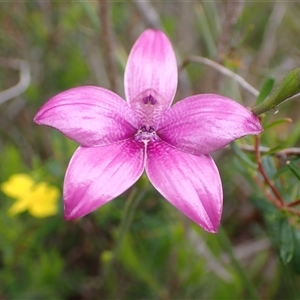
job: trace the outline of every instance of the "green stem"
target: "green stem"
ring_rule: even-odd
[[[125,237],[129,230],[136,209],[140,201],[144,197],[148,190],[147,188],[137,196],[137,188],[133,187],[129,196],[126,203],[120,224],[118,228],[116,239],[116,244],[112,252],[112,259],[106,264],[104,268],[103,277],[100,284],[101,285],[108,282],[114,283],[114,280],[106,280],[111,274],[112,266],[115,261],[122,246]]]
[[[123,243],[123,241],[129,229],[132,222],[135,211],[139,203],[144,197],[148,190],[147,189],[142,192],[137,196],[136,197],[137,190],[134,186],[126,204],[124,212],[122,216],[121,222],[119,226],[118,232],[117,239],[116,238],[117,243],[113,251],[113,257],[116,258],[121,247]]]
[[[236,272],[239,276],[247,290],[249,294],[248,296],[253,300],[255,299],[259,300],[260,298],[256,288],[249,278],[245,271],[243,269],[239,262],[235,257],[234,253],[233,252],[231,243],[226,232],[223,228],[220,228],[217,235],[219,242],[223,248],[228,254],[231,260],[231,263]]]

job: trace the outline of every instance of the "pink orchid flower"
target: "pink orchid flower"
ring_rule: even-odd
[[[150,181],[160,194],[185,215],[209,232],[217,232],[221,217],[223,200],[221,180],[216,166],[209,153],[221,148],[238,138],[250,134],[259,134],[262,130],[261,124],[256,116],[244,107],[232,100],[216,94],[206,94],[190,96],[170,107],[177,89],[177,67],[175,55],[171,44],[165,34],[157,30],[146,30],[137,40],[130,53],[125,72],[125,92],[127,102],[111,91],[100,87],[88,86],[73,88],[58,94],[45,103],[33,120],[38,124],[51,126],[61,131],[64,135],[80,144],[69,163],[64,182],[64,195],[65,219],[69,220],[79,218],[93,211],[123,193],[137,181],[145,170]]]

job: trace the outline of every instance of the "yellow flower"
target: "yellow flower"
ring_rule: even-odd
[[[33,216],[38,218],[42,218],[57,214],[57,202],[60,196],[60,192],[58,188],[54,186],[52,186],[45,182],[36,183],[29,175],[25,174],[15,174],[10,177],[9,180],[1,184],[1,190],[7,195],[17,200],[9,209],[9,214],[14,215],[23,212],[27,210]]]

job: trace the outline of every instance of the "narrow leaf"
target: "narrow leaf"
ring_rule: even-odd
[[[270,176],[271,180],[275,175],[277,172],[277,171],[273,157],[269,156],[265,156],[263,157],[262,158],[262,163],[263,167],[265,170],[269,178]]]
[[[200,4],[199,4],[195,6],[195,11],[197,15],[200,26],[200,30],[201,30],[203,35],[203,39],[207,47],[209,54],[210,57],[216,57],[217,53],[216,45],[207,17],[202,5]]]
[[[290,146],[288,147],[295,145],[298,141],[300,137],[300,122],[296,122],[295,125],[291,131],[290,131],[288,136],[287,137],[285,143]]]
[[[276,221],[277,214],[276,214],[278,211],[276,207],[268,201],[266,199],[256,195],[253,195],[250,199],[251,202],[255,207],[256,208],[263,213],[264,217],[268,216],[266,215],[271,215],[274,220],[274,217]]]
[[[264,127],[264,132],[268,129],[272,128],[273,127],[279,125],[283,123],[292,123],[292,119],[290,118],[283,118],[285,119],[280,119],[270,123],[271,124],[269,124],[265,126]]]
[[[283,218],[280,223],[280,246],[279,244],[280,250],[280,257],[283,263],[286,264],[290,262],[293,257],[294,251],[294,237],[293,230],[290,225],[288,219],[289,218]]]
[[[297,68],[293,70],[287,73],[287,74],[283,79],[276,89],[261,103],[252,110],[252,111],[255,115],[259,115],[263,113],[277,108],[277,106],[287,99],[299,93],[300,93],[300,68]]]
[[[284,149],[286,149],[286,145],[285,144],[281,144],[283,145],[280,145],[270,149],[268,152],[262,154],[264,155],[267,156],[265,155],[269,156],[280,151]]]
[[[295,248],[293,260],[294,267],[296,271],[296,272],[300,274],[300,230],[294,228],[294,238]]]
[[[275,82],[274,78],[267,78],[263,84],[261,89],[260,90],[259,94],[256,100],[255,106],[259,105],[261,103],[265,100],[272,90],[273,87]]]
[[[299,181],[300,179],[300,169],[291,161],[287,161],[287,163],[286,163],[289,168],[298,179]]]
[[[256,169],[256,164],[250,160],[248,156],[240,149],[236,142],[232,142],[230,145],[235,154],[243,161],[249,166],[253,169]]]

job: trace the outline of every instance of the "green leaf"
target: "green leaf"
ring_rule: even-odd
[[[268,152],[262,154],[265,156],[269,156],[282,150],[286,148],[286,145],[282,144],[283,145],[280,145],[270,149]]]
[[[256,164],[250,160],[248,156],[240,149],[236,142],[232,142],[230,145],[235,154],[243,161],[249,166],[253,169],[256,169]]]
[[[216,57],[217,53],[216,43],[213,36],[207,17],[203,7],[201,4],[197,4],[199,5],[195,5],[195,11],[198,18],[198,21],[200,25],[201,34],[202,34],[204,42],[206,45],[208,50],[209,56],[210,57]]]
[[[292,119],[288,118],[283,118],[285,119],[274,120],[276,121],[272,122],[269,124],[265,126],[264,127],[264,132],[268,129],[272,128],[273,127],[279,125],[283,123],[292,123]]]
[[[252,110],[252,111],[255,115],[259,115],[265,112],[275,109],[277,109],[277,106],[287,99],[299,93],[300,93],[300,68],[297,68],[293,70],[287,73],[287,74],[283,79],[279,85],[266,99]]]
[[[279,244],[280,250],[280,258],[284,264],[286,264],[290,262],[293,257],[294,251],[294,236],[292,227],[290,226],[288,218],[283,218],[280,223],[280,246]]]
[[[279,104],[285,100],[296,94],[300,93],[300,67],[295,69],[288,72],[279,85],[270,96],[268,100],[272,101],[276,104]]]
[[[295,245],[293,261],[294,267],[297,273],[298,272],[300,275],[300,230],[294,228],[294,245]]]
[[[231,262],[231,264],[238,275],[248,293],[250,298],[253,299],[260,299],[258,292],[256,287],[250,279],[248,274],[245,268],[241,267],[241,266],[239,262],[236,258],[233,251],[233,246],[232,248],[231,242],[225,230],[221,227],[220,226],[217,236],[219,242],[221,246],[228,254],[230,258]]]
[[[149,267],[147,266],[147,262],[140,257],[140,253],[136,249],[135,242],[131,235],[128,233],[124,239],[122,246],[122,251],[120,251],[120,260],[124,266],[130,270],[138,278],[142,280],[148,284],[153,290],[160,294],[161,290],[160,284],[149,270]]]
[[[300,122],[296,122],[292,130],[289,133],[289,134],[286,139],[285,143],[289,146],[294,146],[298,141],[300,137]]]
[[[78,4],[80,4],[83,10],[84,10],[88,17],[95,30],[99,31],[101,26],[100,27],[100,23],[99,18],[95,9],[96,8],[92,6],[92,4],[87,1],[79,1]]]
[[[274,78],[267,78],[263,84],[259,94],[256,100],[255,106],[256,106],[263,102],[270,93],[273,87],[275,82]]]
[[[269,178],[270,176],[271,180],[275,175],[277,172],[277,171],[273,157],[269,156],[265,156],[263,157],[262,158],[262,163],[263,167],[265,170]],[[275,151],[276,153],[276,150]]]
[[[264,214],[264,217],[266,217],[266,215],[271,215],[272,217],[276,217],[275,216],[278,211],[276,207],[271,203],[264,198],[261,197],[256,195],[253,195],[250,199],[251,203],[259,210]]]
[[[300,179],[300,169],[291,161],[287,161],[287,163],[286,163],[289,168],[298,179],[299,181]]]

